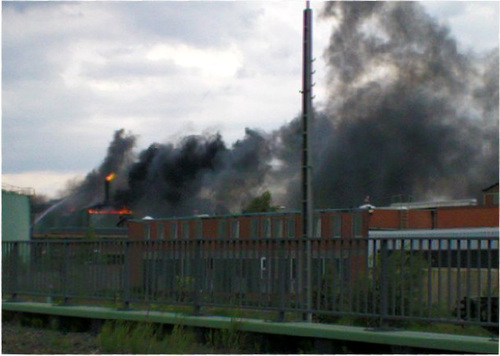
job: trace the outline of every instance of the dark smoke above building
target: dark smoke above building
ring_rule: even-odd
[[[330,95],[324,109],[315,112],[312,133],[313,177],[315,209],[359,206],[367,195],[375,206],[390,205],[392,195],[410,195],[416,200],[479,198],[480,190],[498,178],[499,149],[498,140],[499,59],[497,51],[482,55],[460,53],[448,29],[426,14],[422,6],[414,2],[327,2],[322,15],[326,19],[335,19],[329,46],[324,53],[329,62],[329,73],[317,73],[316,77],[328,75]],[[116,172],[110,203],[129,207],[139,216],[150,215],[155,217],[238,212],[253,198],[269,189],[276,204],[297,210],[300,199],[300,169],[301,127],[298,117],[273,132],[267,133],[254,129],[246,129],[244,137],[229,147],[219,134],[185,137],[178,143],[156,143],[141,152],[135,152],[136,136],[121,129],[116,132],[101,166],[87,175],[83,182],[72,189],[62,205],[75,209],[88,207],[98,203],[103,195],[103,178],[110,172]]]

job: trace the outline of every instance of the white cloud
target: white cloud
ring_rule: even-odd
[[[181,44],[174,45],[164,44],[160,44],[154,46],[147,51],[146,58],[153,61],[160,61],[165,60],[170,61],[181,67],[201,70],[202,75],[212,78],[215,77],[229,77],[234,76],[241,64],[241,55],[236,47],[225,49],[203,49]]]
[[[40,195],[46,195],[52,197],[60,197],[60,195],[70,181],[77,181],[83,179],[86,173],[81,172],[67,172],[45,171],[28,171],[21,173],[6,173],[2,174],[2,183],[25,188],[32,188],[35,190],[35,194]]]

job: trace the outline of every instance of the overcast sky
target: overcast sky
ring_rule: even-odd
[[[138,150],[156,142],[174,142],[184,135],[220,131],[227,145],[242,137],[246,127],[272,131],[292,119],[300,113],[301,62],[303,1],[229,2],[2,2],[2,183],[35,188],[38,194],[57,195],[69,179],[78,179],[100,164],[115,130],[124,128],[139,136]],[[462,51],[483,52],[498,48],[499,28],[499,2],[474,2],[423,2],[431,15],[450,28]],[[322,55],[334,22],[318,18],[323,3],[311,2],[315,17],[314,26],[315,82],[315,104],[319,109],[325,100],[326,67]]]

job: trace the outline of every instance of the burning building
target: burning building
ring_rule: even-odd
[[[324,53],[330,66],[329,83],[331,94],[328,101],[315,112],[311,135],[315,209],[358,207],[367,194],[375,206],[389,205],[392,196],[398,194],[413,196],[415,200],[442,200],[464,198],[482,199],[481,188],[498,179],[498,52],[480,55],[460,52],[448,29],[427,14],[422,6],[413,2],[331,2],[326,4],[322,16],[333,23],[330,45]],[[120,209],[124,206],[134,211],[136,216],[170,217],[197,214],[240,213],[250,200],[268,190],[272,193],[275,203],[288,209],[298,209],[300,204],[300,160],[301,124],[298,117],[271,133],[247,128],[244,137],[229,147],[219,134],[184,137],[176,143],[155,143],[140,152],[133,151],[137,137],[120,129],[116,132],[101,166],[87,175],[83,182],[69,191],[66,199],[54,210],[63,215],[73,211],[102,211],[97,207],[104,193]],[[116,172],[112,191],[101,184],[109,172]]]

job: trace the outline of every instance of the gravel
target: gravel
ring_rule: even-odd
[[[21,326],[17,323],[8,321],[9,322],[2,321],[2,354],[98,354],[102,353],[97,336],[86,332],[64,332],[41,328]]]

